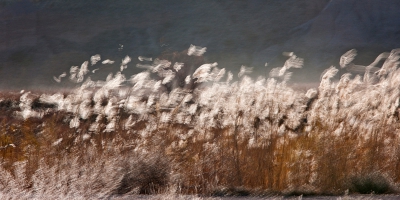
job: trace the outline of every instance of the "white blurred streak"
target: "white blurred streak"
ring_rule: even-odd
[[[59,83],[61,82],[61,78],[66,77],[67,73],[66,75],[66,72],[63,72],[62,74],[58,76],[58,78],[54,76],[53,77],[54,80]]]
[[[88,61],[85,61],[81,66],[79,69],[77,66],[72,66],[70,69],[70,79],[73,81],[78,82],[78,83],[83,81],[85,75],[89,72],[88,67]]]
[[[70,128],[78,128],[80,123],[78,116],[75,116],[70,122]]]
[[[153,90],[151,91],[156,92],[161,88],[161,85],[162,81],[157,81],[153,86]]]
[[[82,140],[85,141],[91,138],[92,137],[88,134],[84,134],[82,137]]]
[[[294,52],[283,52],[282,55],[289,57],[293,56],[294,54]]]
[[[357,51],[355,49],[351,49],[341,56],[339,64],[340,64],[341,68],[345,68],[348,65],[353,61],[357,54]]]
[[[193,95],[189,93],[188,94],[187,93],[182,101],[183,103],[187,103],[191,101],[193,97]]]
[[[52,143],[52,146],[56,146],[60,144],[63,140],[63,138],[59,138],[59,139]]]
[[[176,62],[173,67],[177,73],[184,65],[184,63]]]
[[[230,83],[233,79],[233,75],[232,72],[229,71],[227,77],[226,83]]]
[[[79,67],[77,66],[72,66],[70,69],[70,78],[71,80],[75,80],[77,76],[77,71],[78,73]]]
[[[380,69],[375,67],[374,67],[370,65],[365,68],[366,69],[365,72],[363,80],[365,84],[375,84],[378,80],[378,76],[377,78],[376,72]]]
[[[216,63],[208,64],[204,64],[197,68],[193,74],[193,78],[197,78],[196,82],[205,82],[211,80],[210,71],[212,68],[217,66],[219,64],[215,62]]]
[[[82,82],[84,78],[84,74],[85,75],[89,72],[88,67],[88,62],[86,61],[82,64],[77,76],[78,80],[78,82]]]
[[[124,130],[128,130],[137,123],[131,118],[133,118],[131,114],[125,122],[124,125]]]
[[[101,56],[98,54],[91,56],[90,61],[91,61],[91,65],[95,65],[97,62],[101,60]]]
[[[278,78],[283,81],[281,82],[284,84],[291,78],[292,74],[292,72],[287,71],[291,68],[302,68],[304,61],[302,58],[298,58],[293,52],[284,52],[283,55],[287,56],[291,57],[290,58],[286,60],[283,67],[274,68],[270,71],[269,76]]]
[[[122,60],[122,64],[120,65],[127,65],[130,61],[131,63],[131,58],[128,56],[127,56]]]
[[[63,95],[60,93],[56,93],[52,95],[44,94],[40,96],[39,101],[44,103],[51,104],[55,104],[57,107],[57,109],[62,109],[64,104],[64,95]]]
[[[298,58],[293,52],[287,52],[284,55],[290,56],[290,58],[286,60],[283,67],[279,68],[275,68],[271,70],[270,75],[272,77],[283,77],[284,81],[285,83],[289,77],[289,80],[291,75],[287,75],[287,70],[289,70],[291,68],[302,68],[304,60],[302,58]]]
[[[282,68],[278,67],[280,68],[275,68],[271,69],[270,73],[269,74],[270,77],[277,77],[281,76],[279,75]]]
[[[92,113],[92,110],[90,106],[91,101],[90,99],[86,99],[88,100],[84,100],[79,106],[79,110],[78,111],[80,118],[84,119],[88,119]]]
[[[302,68],[304,61],[304,59],[298,57],[292,53],[289,59],[287,59],[284,65],[287,69],[294,68]]]
[[[143,56],[139,56],[138,59],[140,61],[152,61],[152,58],[148,58]]]
[[[292,72],[288,72],[284,74],[283,77],[282,82],[285,83],[289,81],[290,80],[293,73]]]
[[[33,101],[32,98],[31,96],[30,98],[30,93],[32,92],[27,92],[22,95],[21,96],[19,99],[19,108],[20,106],[21,110],[30,109]]]
[[[190,56],[194,55],[195,56],[201,56],[205,53],[207,48],[205,47],[203,47],[192,45],[191,44],[188,50],[188,53],[186,53]]]
[[[223,69],[219,70],[218,73],[215,78],[214,81],[219,82],[225,74],[226,71],[224,67]]]
[[[100,128],[100,123],[99,123],[103,116],[100,114],[96,117],[96,118],[95,122],[90,125],[89,130],[89,131],[94,132],[98,132],[99,126]]]
[[[128,56],[126,56],[122,61],[120,68],[121,73],[125,68],[126,70],[127,66],[127,65],[130,61],[131,63],[131,58]]]
[[[284,66],[281,68],[280,69],[277,76],[279,77],[284,76],[288,68],[285,66],[287,65]]]
[[[158,69],[163,68],[161,69],[166,69],[170,67],[171,66],[171,62],[167,60],[165,60],[155,59],[153,63],[153,66],[155,66],[154,68]]]
[[[114,61],[107,59],[103,61],[102,60],[102,64],[112,64],[116,61]]]
[[[127,69],[127,66],[125,65],[121,65],[120,68],[121,73],[124,69]]]
[[[146,64],[140,64],[140,63],[135,66],[138,68],[145,69],[153,71],[154,67],[152,65]]]
[[[116,99],[115,97],[112,97],[108,102],[106,106],[104,108],[104,113],[108,120],[113,119],[117,114],[117,106],[115,105]]]
[[[171,120],[171,114],[167,112],[163,112],[161,115],[160,120],[161,123],[169,123]]]
[[[336,75],[338,71],[339,70],[332,66],[330,68],[324,71],[322,75],[321,80],[319,87],[319,91],[321,95],[321,97],[325,97],[332,88],[333,90],[334,85],[331,84],[331,78],[332,78]]]
[[[250,74],[251,73],[253,68],[251,67],[247,67],[243,65],[242,65],[240,69],[240,72],[238,74],[239,79],[240,77],[246,74]]]
[[[318,93],[316,89],[312,88],[310,89],[306,92],[305,96],[310,99],[316,97]]]
[[[16,111],[16,115],[19,117],[20,117],[25,120],[29,118],[41,118],[43,117],[43,113],[35,111],[30,108],[25,108],[27,109],[24,109],[20,111]]]
[[[395,49],[391,51],[390,54],[384,63],[382,67],[378,72],[378,76],[383,76],[388,74],[396,70],[398,65],[399,65],[400,49]]]
[[[162,79],[162,84],[166,84],[170,82],[174,79],[175,75],[175,73],[171,70],[167,70],[162,73],[162,77],[164,77],[163,81]]]
[[[97,132],[99,127],[99,123],[97,122],[95,122],[91,124],[89,128],[89,131],[92,132]]]
[[[116,123],[116,119],[112,119],[106,126],[105,130],[103,131],[106,132],[111,132],[115,131]]]
[[[185,79],[185,83],[188,84],[189,84],[191,80],[191,76],[189,74]]]
[[[156,99],[155,95],[151,94],[148,99],[146,105],[148,108],[149,108],[155,104],[156,103]]]
[[[331,67],[324,71],[322,74],[321,80],[328,80],[334,77],[338,71],[338,69],[337,69],[333,66],[331,66]]]
[[[123,82],[127,81],[126,80],[125,76],[119,72],[113,77],[115,78],[110,78],[105,84],[103,87],[103,88],[110,89],[115,89],[121,86]]]
[[[278,132],[279,133],[277,134],[282,135],[286,132],[286,128],[284,124],[283,124],[279,127]]]
[[[130,80],[132,84],[134,84],[142,82],[146,80],[149,80],[150,78],[150,73],[146,71],[144,72],[142,72],[132,76]]]
[[[371,63],[368,67],[371,67],[371,69],[375,68],[376,66],[381,60],[386,59],[390,56],[390,53],[386,52],[382,53],[374,60],[375,61]],[[374,73],[374,71],[370,71],[373,73]]]

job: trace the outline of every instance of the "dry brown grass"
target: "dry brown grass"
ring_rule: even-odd
[[[120,168],[119,180],[102,180],[116,183],[113,188],[108,188],[108,194],[121,194],[133,192],[144,193],[163,192],[167,186],[178,185],[180,194],[214,194],[220,187],[235,188],[244,188],[251,192],[275,192],[288,193],[295,192],[325,194],[341,194],[349,187],[350,177],[379,172],[393,186],[399,183],[400,175],[398,168],[400,161],[398,154],[400,141],[397,135],[393,130],[397,124],[390,128],[375,130],[370,138],[366,139],[361,136],[359,131],[347,132],[341,137],[333,136],[329,127],[321,127],[308,133],[288,134],[281,136],[274,134],[268,139],[257,137],[258,147],[249,147],[249,140],[238,137],[238,127],[229,127],[221,129],[205,129],[204,133],[195,132],[183,142],[176,133],[189,131],[191,127],[171,124],[160,124],[159,130],[144,137],[136,134],[148,126],[145,121],[136,125],[128,132],[122,128],[122,122],[115,132],[107,133],[91,133],[87,130],[91,121],[83,122],[78,129],[71,129],[66,121],[67,113],[47,113],[42,119],[18,119],[8,116],[2,116],[0,143],[4,148],[0,149],[2,163],[1,167],[12,174],[16,173],[18,163],[24,163],[25,180],[21,189],[28,190],[33,189],[36,180],[32,179],[42,170],[50,170],[42,177],[67,175],[70,171],[84,168],[91,171],[106,170],[101,163],[115,161],[111,169]],[[101,191],[106,184],[92,177],[96,183],[94,191]],[[76,168],[70,168],[68,161],[75,161]],[[89,139],[83,139],[85,134],[91,135]],[[47,184],[73,184],[67,182]],[[132,162],[130,160],[142,159],[142,161]],[[3,179],[3,188],[8,188]],[[15,147],[6,145],[14,143]],[[54,143],[62,138],[58,144]]]

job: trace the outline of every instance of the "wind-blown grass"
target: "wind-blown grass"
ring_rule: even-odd
[[[1,95],[0,138],[0,190],[3,195],[19,198],[39,198],[45,196],[57,196],[61,198],[102,198],[114,195],[163,193],[173,188],[180,194],[215,194],[221,188],[238,188],[243,191],[267,193],[287,193],[342,194],[348,189],[357,185],[349,185],[354,178],[369,174],[377,174],[395,191],[400,181],[400,140],[399,133],[400,69],[398,69],[399,50],[392,50],[380,70],[372,73],[367,67],[364,75],[343,74],[340,79],[335,79],[338,69],[332,66],[323,73],[319,87],[303,91],[295,90],[287,85],[290,67],[299,68],[303,61],[292,54],[283,68],[274,69],[269,78],[261,77],[254,80],[247,76],[249,68],[243,67],[239,80],[232,83],[232,73],[218,68],[217,63],[205,64],[199,55],[174,54],[171,60],[156,59],[151,63],[139,65],[146,70],[127,79],[122,73],[131,59],[125,58],[118,73],[109,76],[106,81],[93,81],[86,77],[89,72],[87,63],[80,68],[74,67],[70,79],[83,84],[68,93],[6,93]],[[184,69],[200,63],[198,68]]]

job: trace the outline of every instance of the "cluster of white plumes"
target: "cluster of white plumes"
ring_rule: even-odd
[[[323,75],[319,88],[319,94],[316,100],[308,118],[310,123],[319,120],[331,127],[338,127],[335,131],[339,136],[355,128],[368,137],[373,131],[377,131],[383,127],[388,127],[398,120],[399,116],[398,114],[400,93],[400,69],[398,68],[399,62],[399,49],[396,49],[391,52],[382,53],[370,66],[357,66],[364,69],[364,74],[355,76],[350,73],[343,74],[338,82],[332,82],[331,80],[339,70],[331,66]],[[355,50],[351,50],[341,57],[342,67],[351,66],[356,52]],[[377,68],[375,65],[381,58],[385,59],[383,66],[379,69],[371,71],[372,68]]]
[[[128,56],[122,60],[120,71],[114,75],[110,74],[105,81],[92,81],[89,76],[81,86],[69,94],[44,94],[40,97],[40,101],[56,105],[55,111],[64,111],[73,115],[69,123],[71,128],[79,128],[80,122],[95,114],[97,119],[91,125],[89,131],[94,132],[110,132],[120,129],[129,130],[138,122],[145,122],[149,125],[140,134],[145,135],[157,131],[160,127],[176,124],[183,125],[198,133],[204,133],[211,129],[230,129],[230,134],[238,134],[247,138],[258,137],[268,139],[271,134],[296,134],[316,130],[321,123],[329,127],[337,127],[333,133],[340,135],[354,128],[364,130],[369,133],[375,129],[392,123],[398,119],[400,74],[399,63],[399,50],[394,50],[390,53],[385,53],[386,57],[382,68],[374,73],[367,69],[363,76],[346,73],[337,81],[333,80],[339,69],[333,67],[329,68],[322,74],[320,86],[305,92],[292,89],[286,83],[290,68],[300,68],[304,61],[292,53],[286,53],[289,58],[282,68],[276,68],[271,71],[269,78],[260,77],[255,80],[246,75],[251,72],[251,68],[242,66],[236,82],[232,82],[232,73],[217,67],[218,63],[211,63],[202,65],[191,75],[186,78],[187,83],[192,79],[199,83],[208,83],[203,87],[190,90],[177,87],[168,93],[162,86],[173,80],[177,71],[184,67],[183,63],[176,63],[173,67],[171,61],[139,57],[140,61],[154,62],[150,64],[140,64],[136,66],[146,70],[127,79],[122,72],[131,60]],[[26,93],[21,96],[21,110],[18,114],[24,118],[33,117],[41,117],[44,113],[36,113],[30,107],[29,95]],[[79,70],[76,66],[71,68],[70,79],[80,83],[88,72],[88,62],[84,62]],[[343,55],[341,62],[341,68],[351,65],[356,53],[352,50]],[[190,46],[189,53],[193,56],[198,56],[205,52],[205,48]],[[91,60],[92,65],[100,61],[100,55],[95,55]],[[151,79],[151,74],[159,74],[160,80]],[[130,114],[128,118],[121,118],[121,112]],[[106,59],[103,63],[109,63]]]

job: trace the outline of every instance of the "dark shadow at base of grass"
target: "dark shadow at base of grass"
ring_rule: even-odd
[[[369,194],[391,194],[396,193],[396,190],[390,182],[386,177],[378,173],[370,173],[372,174],[360,175],[359,175],[351,177],[348,184],[349,186],[350,193]]]
[[[228,187],[230,188],[222,187],[224,188],[219,188],[212,191],[210,195],[206,195],[206,196],[219,197],[248,197],[267,198],[273,197],[286,196],[281,192],[268,190],[252,189],[245,188],[241,187]],[[301,195],[296,195],[299,196]]]
[[[321,194],[311,191],[290,191],[292,192],[284,193],[283,196],[286,197],[301,196],[320,196]],[[332,194],[324,194],[322,195],[328,196],[332,196]]]
[[[215,190],[211,192],[211,196],[216,197],[237,196],[240,197],[248,196],[252,195],[252,192],[250,190],[243,188],[235,188],[231,187],[229,188],[220,188]]]

